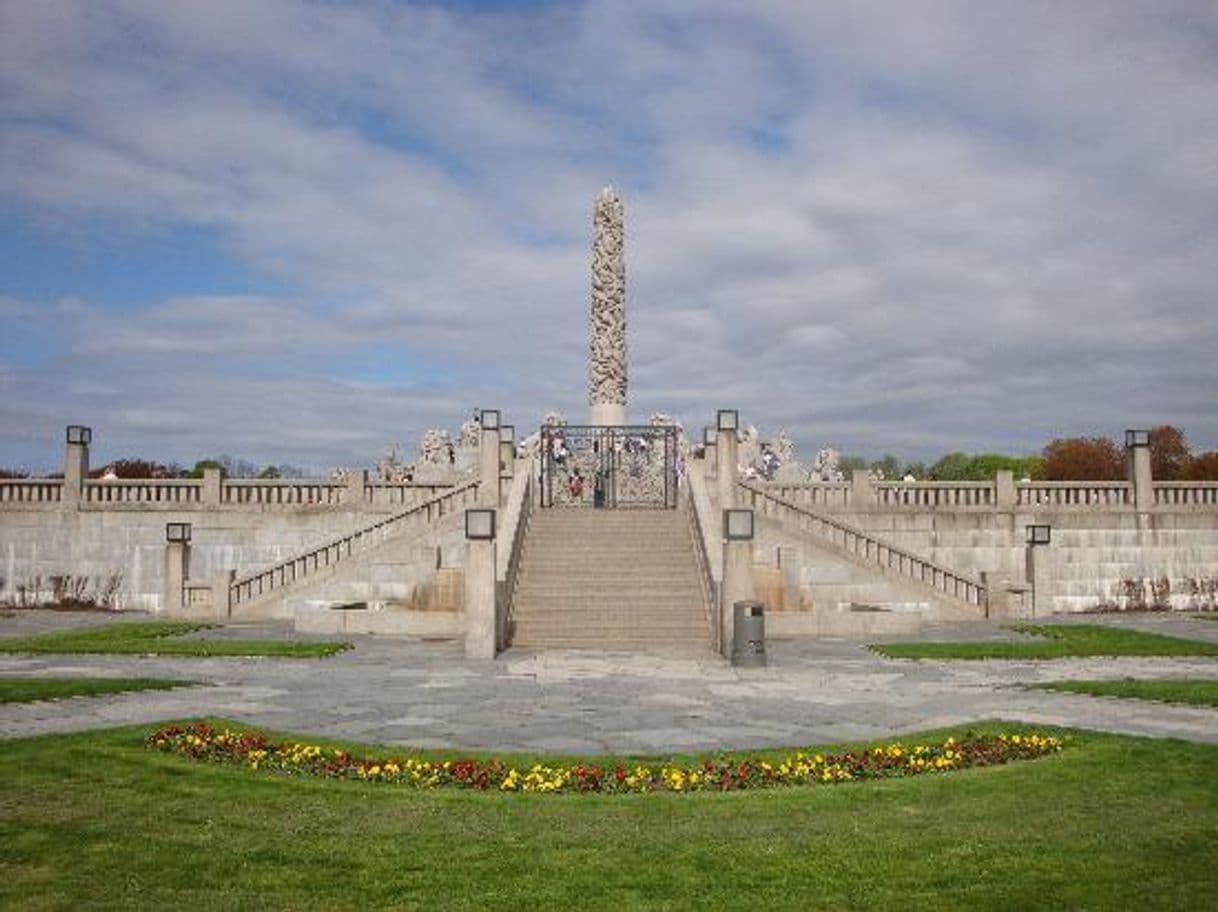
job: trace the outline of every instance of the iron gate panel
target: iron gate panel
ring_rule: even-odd
[[[548,426],[541,427],[541,503],[542,507],[675,508],[677,503],[677,428],[667,426]]]

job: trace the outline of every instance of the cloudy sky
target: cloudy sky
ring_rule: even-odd
[[[931,459],[951,449],[1034,452],[1049,438],[1169,422],[1184,428],[1195,447],[1218,448],[1218,4],[1201,2],[745,2],[313,3],[284,0],[0,0],[0,465],[47,469],[59,463],[64,424],[93,425],[96,461],[129,454],[187,463],[217,452],[317,468],[370,463],[395,441],[411,449],[426,426],[456,427],[474,406],[498,406],[521,428],[553,408],[584,419],[591,201],[605,182],[618,187],[626,203],[631,417],[667,410],[695,429],[728,406],[768,434],[785,425],[803,452],[829,443],[849,451]]]

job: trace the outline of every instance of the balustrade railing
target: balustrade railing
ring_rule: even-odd
[[[436,484],[394,483],[374,482],[365,485],[365,500],[375,506],[405,506],[437,495],[451,488],[452,484]]]
[[[82,489],[82,501],[92,504],[122,504],[133,503],[196,504],[201,502],[201,481],[194,479],[91,479],[84,482]]]
[[[875,504],[881,507],[958,508],[976,507],[991,508],[996,505],[995,485],[990,481],[967,482],[952,481],[948,482],[873,482]]]
[[[1154,482],[1154,506],[1176,507],[1218,506],[1218,481],[1178,481],[1174,482]]]
[[[1133,504],[1133,488],[1130,482],[1086,481],[1034,481],[1016,483],[1016,505],[1022,507],[1042,507],[1059,508],[1082,507],[1125,507]]]
[[[518,461],[505,510],[505,526],[500,534],[510,535],[510,542],[507,547],[505,560],[501,551],[497,557],[503,569],[503,589],[500,603],[503,613],[502,645],[506,645],[512,634],[514,600],[529,529],[534,508],[534,497],[536,461],[533,457]]]
[[[679,506],[686,514],[690,534],[694,544],[700,584],[713,646],[717,652],[721,650],[721,625],[719,621],[719,589],[715,579],[710,557],[707,551],[708,528],[713,519],[705,514],[709,507],[709,498],[695,494],[695,482],[701,487],[704,483],[700,474],[696,479],[691,472],[684,496],[679,499]]]
[[[58,479],[2,479],[0,483],[0,502],[7,503],[60,503],[62,494],[63,482]]]
[[[984,608],[988,601],[987,587],[982,583],[911,552],[883,541],[842,521],[777,497],[765,489],[741,481],[739,485],[747,501],[761,515],[771,515],[794,522],[801,530],[809,532],[862,561],[928,586],[944,594],[979,608]]]
[[[235,580],[230,587],[230,606],[235,607],[299,581],[323,569],[333,566],[348,557],[367,552],[415,522],[428,524],[475,500],[478,481],[471,479],[439,496],[415,505],[402,512],[388,517],[268,568]]]
[[[221,484],[221,503],[236,505],[312,505],[335,506],[343,502],[348,485],[342,482],[320,481],[313,480],[269,481],[262,479],[227,479]]]
[[[852,505],[851,493],[853,488],[849,482],[806,482],[800,483],[760,482],[761,486],[768,492],[772,492],[780,498],[799,505],[844,508]]]

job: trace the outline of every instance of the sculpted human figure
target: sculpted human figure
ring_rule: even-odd
[[[623,210],[621,199],[612,187],[605,187],[598,196],[595,203],[590,326],[589,399],[591,424],[624,424],[627,386],[626,348],[625,281]]]

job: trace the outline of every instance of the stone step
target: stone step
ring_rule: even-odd
[[[528,592],[545,592],[596,595],[645,595],[651,592],[702,592],[696,575],[679,573],[649,576],[644,580],[624,580],[619,576],[602,571],[591,574],[537,574],[531,570],[520,576],[515,590],[518,595]]]

